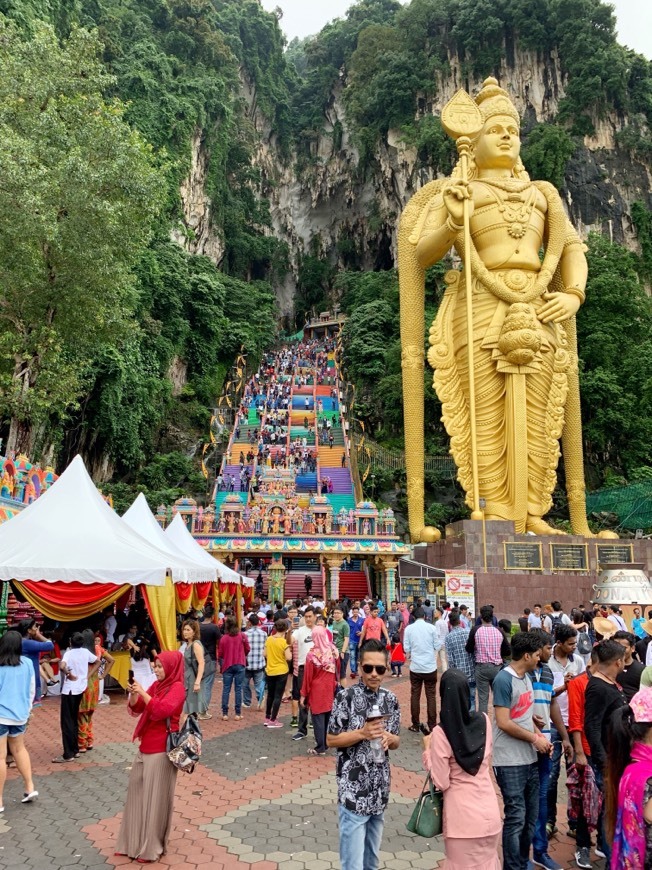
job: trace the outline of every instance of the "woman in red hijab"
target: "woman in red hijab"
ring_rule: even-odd
[[[315,748],[308,750],[308,754],[321,756],[327,754],[326,736],[337,684],[339,679],[340,659],[337,649],[333,644],[326,629],[320,626],[315,626],[312,631],[313,645],[307,654],[301,691],[305,706],[310,708],[316,744]]]
[[[159,654],[152,667],[157,680],[146,690],[137,682],[129,683],[129,714],[140,717],[133,735],[133,740],[140,739],[140,747],[133,762],[129,782],[127,799],[116,847],[116,854],[127,856],[141,863],[152,863],[165,853],[171,826],[177,769],[172,764],[166,755],[167,720],[170,719],[170,730],[178,731],[179,719],[185,699],[183,655],[178,652],[166,651]]]

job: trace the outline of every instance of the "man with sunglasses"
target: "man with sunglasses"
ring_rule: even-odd
[[[340,857],[342,870],[375,870],[379,865],[379,853],[383,834],[384,812],[389,801],[390,787],[390,769],[388,750],[398,748],[400,741],[400,712],[397,698],[393,693],[381,687],[388,669],[388,655],[385,645],[379,640],[372,639],[362,644],[359,654],[360,681],[336,695],[328,728],[327,745],[338,749],[337,768]],[[373,761],[371,741],[381,739],[385,754],[383,762]],[[375,704],[379,707],[382,717],[372,720],[367,719]]]

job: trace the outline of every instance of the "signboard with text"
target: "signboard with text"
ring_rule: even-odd
[[[470,613],[476,616],[475,603],[474,572],[469,570],[445,570],[445,582],[446,598],[451,605],[456,602],[460,605],[465,604],[469,609]]]

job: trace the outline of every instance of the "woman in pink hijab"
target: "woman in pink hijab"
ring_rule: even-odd
[[[327,755],[326,736],[336,688],[339,678],[340,661],[338,651],[331,641],[326,628],[316,625],[312,631],[313,645],[307,655],[301,692],[304,706],[311,711],[316,747],[307,751],[309,755],[320,756]]]

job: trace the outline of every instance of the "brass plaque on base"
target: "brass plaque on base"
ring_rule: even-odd
[[[551,556],[551,565],[553,570],[566,571],[588,571],[588,549],[586,544],[550,544]]]
[[[510,570],[543,570],[541,543],[504,542],[504,559],[505,569]]]
[[[597,560],[599,565],[608,564],[629,563],[633,563],[632,544],[596,544]]]

